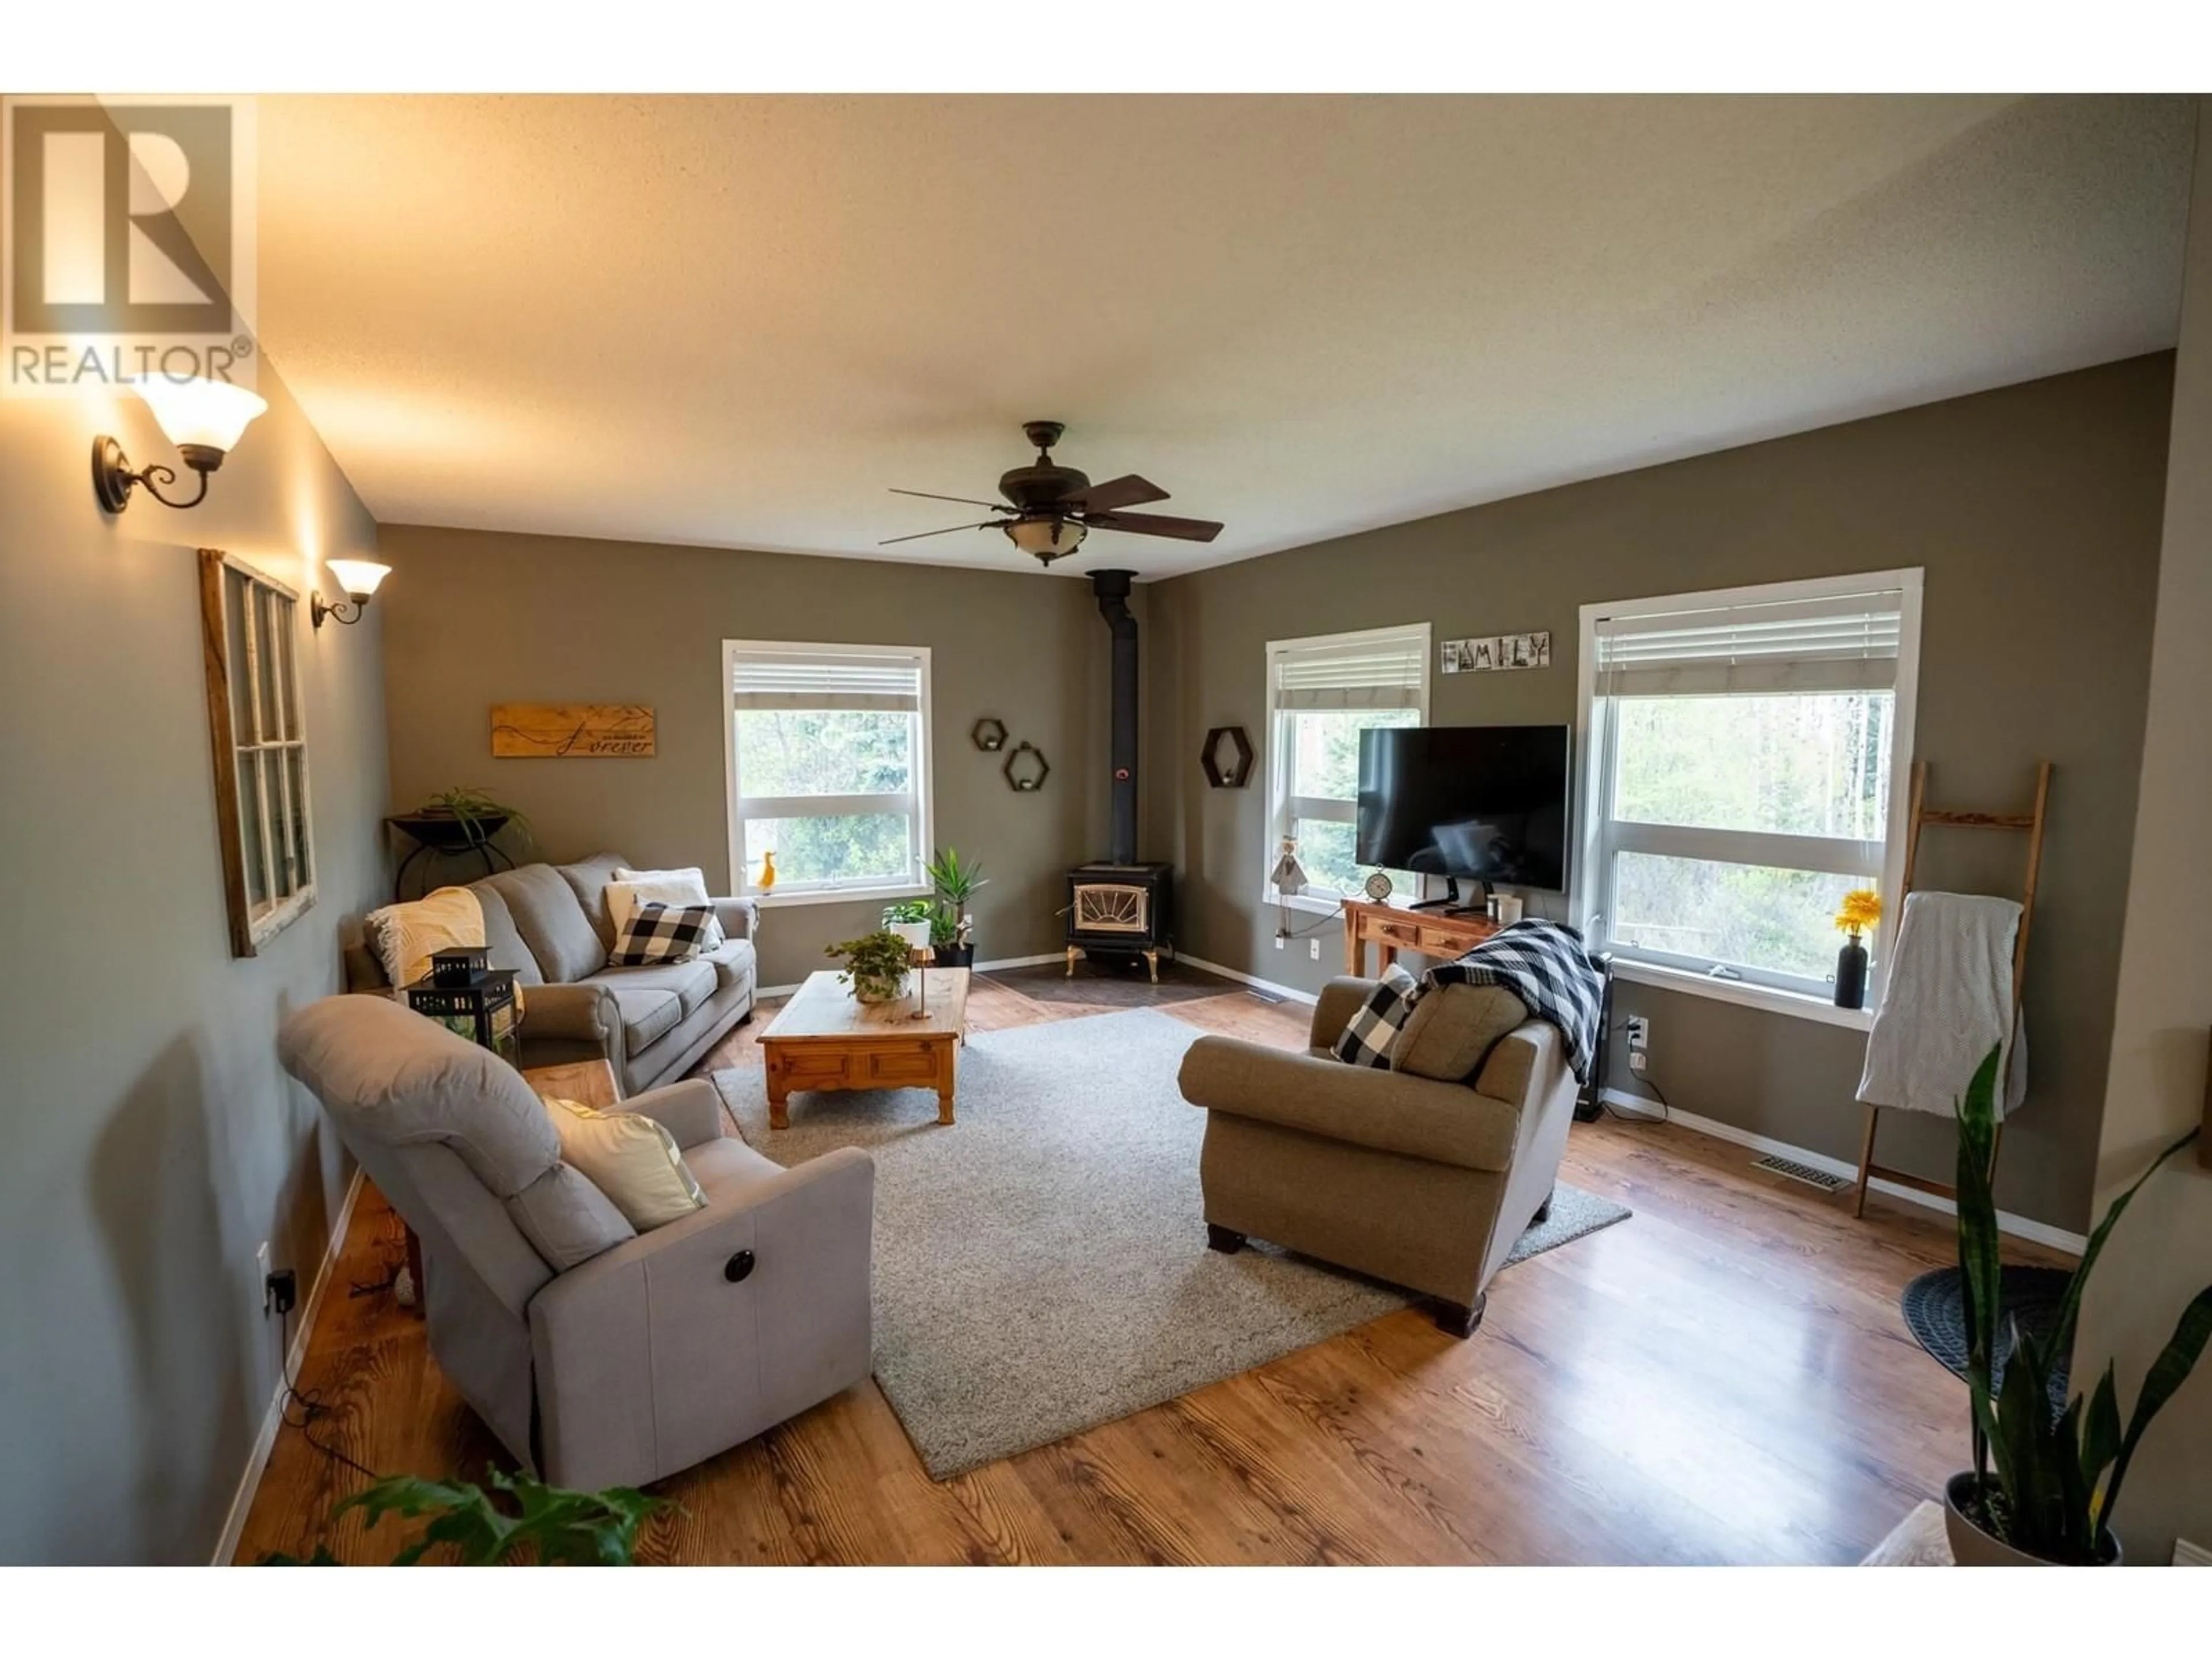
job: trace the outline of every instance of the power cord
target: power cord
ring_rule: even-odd
[[[285,1425],[297,1429],[307,1443],[326,1458],[349,1468],[373,1482],[386,1478],[337,1447],[316,1437],[312,1425],[334,1412],[317,1389],[301,1390],[295,1387],[289,1358],[292,1308],[286,1304],[280,1316],[280,1371],[283,1377],[283,1402],[279,1413]]]

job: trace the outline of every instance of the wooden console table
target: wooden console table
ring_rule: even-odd
[[[1370,942],[1381,949],[1381,966],[1395,961],[1400,951],[1412,951],[1445,959],[1455,958],[1499,930],[1498,924],[1479,911],[1418,910],[1364,901],[1346,900],[1342,905],[1346,927],[1346,972],[1353,976],[1368,977],[1367,948]]]

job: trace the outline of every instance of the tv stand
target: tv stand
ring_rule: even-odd
[[[1456,957],[1498,931],[1498,925],[1480,912],[1451,912],[1347,900],[1342,907],[1345,920],[1347,973],[1356,977],[1370,977],[1366,963],[1369,945],[1380,948],[1384,963],[1395,960],[1401,950],[1448,960]]]
[[[1440,911],[1448,914],[1474,908],[1474,901],[1463,906],[1457,876],[1449,876],[1445,878],[1447,891],[1443,898],[1419,901],[1406,908],[1417,912]],[[1476,882],[1475,885],[1479,893],[1482,884]]]

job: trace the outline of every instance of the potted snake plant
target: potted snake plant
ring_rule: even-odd
[[[2116,1223],[2150,1176],[2198,1136],[2194,1129],[2166,1148],[2111,1206],[2089,1239],[2049,1331],[2039,1336],[2008,1321],[2011,1346],[2000,1384],[1992,1382],[2001,1318],[1999,1239],[1991,1185],[2000,1049],[1994,1047],[1975,1073],[1958,1113],[1957,1204],[1974,1467],[1952,1478],[1946,1489],[1947,1531],[1954,1559],[1962,1565],[2112,1565],[2122,1553],[2109,1522],[2131,1462],[2151,1421],[2185,1381],[2212,1336],[2212,1285],[2199,1292],[2186,1306],[2172,1337],[2152,1364],[2124,1429],[2112,1364],[2087,1401],[2078,1394],[2054,1416],[2050,1377],[2071,1351],[2083,1289]]]

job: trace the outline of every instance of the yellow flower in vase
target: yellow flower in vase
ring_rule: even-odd
[[[1879,894],[1873,889],[1858,889],[1844,895],[1835,921],[1837,927],[1856,939],[1862,933],[1871,932],[1880,921],[1882,914],[1882,905]]]

